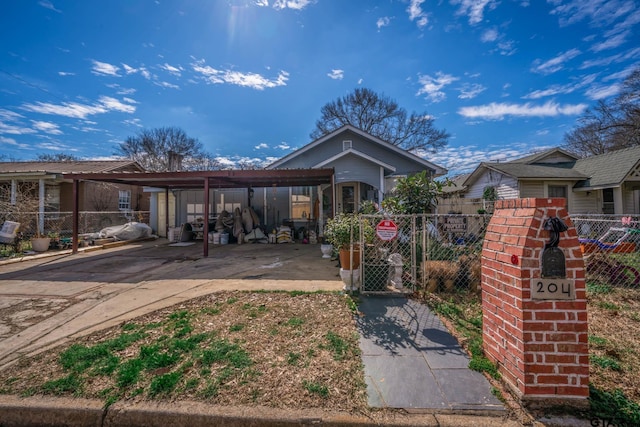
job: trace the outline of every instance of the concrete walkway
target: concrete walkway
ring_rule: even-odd
[[[318,245],[241,245],[212,247],[209,258],[202,258],[200,245],[173,248],[161,239],[99,251],[32,258],[28,261],[0,264],[0,369],[14,363],[23,355],[30,355],[161,308],[192,298],[223,290],[341,290],[343,285],[334,262],[322,259]],[[491,394],[489,384],[481,374],[469,370],[467,357],[455,340],[426,306],[402,297],[390,298],[363,297],[360,308],[364,314],[358,321],[370,406],[426,410],[434,415],[400,421],[400,425],[439,425],[446,424],[443,412],[466,419],[465,425],[505,425],[503,405]],[[71,419],[66,415],[89,413],[106,423],[109,419],[101,402],[91,403],[95,410],[86,412],[86,402],[73,400],[78,406],[51,398],[35,401],[0,395],[0,418],[25,421],[24,426],[35,421],[27,414],[40,414],[41,419]],[[246,415],[235,424],[231,423],[216,411],[202,409],[202,414],[180,415],[185,420],[214,422],[225,425],[261,425],[249,409],[242,409]],[[169,412],[182,412],[174,407],[141,410],[141,425],[163,425]],[[368,421],[339,414],[337,419],[321,414],[310,417],[325,425],[366,425]],[[286,424],[302,425],[309,422],[308,416],[294,411],[274,411],[272,416]],[[138,410],[125,402],[109,408],[110,414],[132,413]],[[261,414],[267,424],[275,419]],[[208,418],[204,412],[216,412]],[[122,425],[127,425],[127,419],[121,419]]]
[[[432,311],[427,306],[416,301],[402,297],[385,297],[362,297],[359,308],[363,314],[358,321],[363,362],[370,406],[410,409],[423,409],[446,411],[503,414],[506,408],[491,392],[491,387],[487,379],[480,373],[468,369],[469,357]]]

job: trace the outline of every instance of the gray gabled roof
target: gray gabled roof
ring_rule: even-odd
[[[544,164],[530,164],[508,163],[490,164],[489,168],[518,179],[569,179],[573,180],[578,179],[586,179],[588,176],[572,168],[576,162],[562,162],[564,163]]]
[[[346,131],[350,131],[359,135],[373,142],[383,146],[422,165],[426,168],[433,170],[435,176],[440,176],[447,173],[447,169],[428,161],[410,152],[374,136],[362,130],[351,125],[343,125],[343,126],[317,139],[279,159],[267,166],[266,169],[275,169],[279,167],[284,163],[295,157],[324,142],[331,139],[337,135]]]
[[[538,163],[548,157],[555,154],[561,154],[573,160],[580,158],[565,150],[558,147],[549,149],[539,152],[523,157],[513,160],[506,162],[509,163],[518,163],[531,164]]]
[[[0,162],[0,174],[41,173],[59,174],[64,173],[99,172],[128,171],[142,171],[144,170],[137,162],[129,160],[101,160],[97,161],[31,161],[9,162]]]
[[[574,169],[586,175],[588,178],[576,184],[574,188],[583,190],[615,187],[621,185],[629,173],[638,166],[640,159],[640,146],[610,152],[597,156],[593,156],[581,159],[576,162]]]

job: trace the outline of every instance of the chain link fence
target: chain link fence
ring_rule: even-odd
[[[0,225],[6,221],[14,221],[20,223],[19,231],[20,239],[25,242],[38,234],[51,237],[64,244],[70,244],[73,228],[73,212],[45,212],[41,214],[37,212],[11,212],[9,213],[0,213]],[[149,211],[114,211],[98,212],[84,211],[79,213],[79,219],[78,226],[80,235],[98,232],[107,227],[122,225],[131,222],[138,222],[149,224]],[[7,247],[3,249],[3,253],[16,249]]]
[[[485,231],[491,217],[487,214],[467,215],[453,214],[399,215],[387,217],[380,215],[361,215],[360,244],[364,249],[361,253],[361,291],[367,293],[395,292],[444,292],[463,291],[480,292],[481,274],[481,253]],[[640,289],[640,216],[586,215],[572,215],[571,219],[578,233],[586,267],[586,278],[588,286],[602,286]],[[392,220],[397,230],[397,235],[387,241],[388,235],[380,237],[375,231],[382,220]]]
[[[629,288],[640,289],[640,216],[628,215],[573,215],[571,219],[578,234],[585,262],[587,286]]]
[[[490,216],[481,214],[473,215],[448,214],[443,215],[399,215],[388,217],[380,215],[361,215],[361,225],[362,267],[361,272],[362,292],[369,293],[397,291],[406,292],[426,291],[430,292],[451,291],[458,289],[467,289],[476,292],[480,286],[480,260],[483,238]],[[384,220],[392,220],[398,234],[391,239],[385,227],[385,233],[380,233],[378,225]],[[367,229],[373,229],[374,233],[367,233]],[[364,236],[374,236],[367,240]]]

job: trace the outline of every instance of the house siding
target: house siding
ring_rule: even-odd
[[[392,165],[396,170],[392,173],[399,174],[406,174],[418,172],[426,169],[424,166],[377,143],[369,141],[361,136],[350,131],[346,131],[336,136],[301,153],[278,166],[279,169],[290,168],[312,168],[324,160],[335,156],[343,152],[343,141],[347,140],[351,141],[351,148],[355,150],[387,164]],[[379,188],[379,183],[377,183],[375,188]]]
[[[376,188],[380,187],[380,166],[355,155],[346,155],[327,165],[330,167],[334,167],[335,173],[335,183],[350,182],[364,182]]]
[[[513,178],[497,172],[485,170],[481,177],[472,184],[465,195],[465,198],[483,198],[484,188],[491,186],[495,187],[498,195],[498,199],[509,199],[519,197],[519,193],[517,180]]]
[[[526,198],[542,198],[546,197],[545,192],[544,181],[522,181],[520,184],[520,191],[521,197]]]
[[[591,194],[587,195],[586,192],[581,192],[577,193],[572,193],[573,195],[570,211],[570,213],[591,214],[597,213],[601,213],[601,209],[599,206],[599,199],[595,192],[590,192]]]

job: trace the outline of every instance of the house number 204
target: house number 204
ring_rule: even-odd
[[[542,278],[533,280],[531,296],[532,299],[552,299],[571,300],[575,299],[575,284],[573,280],[567,279],[544,279]]]

